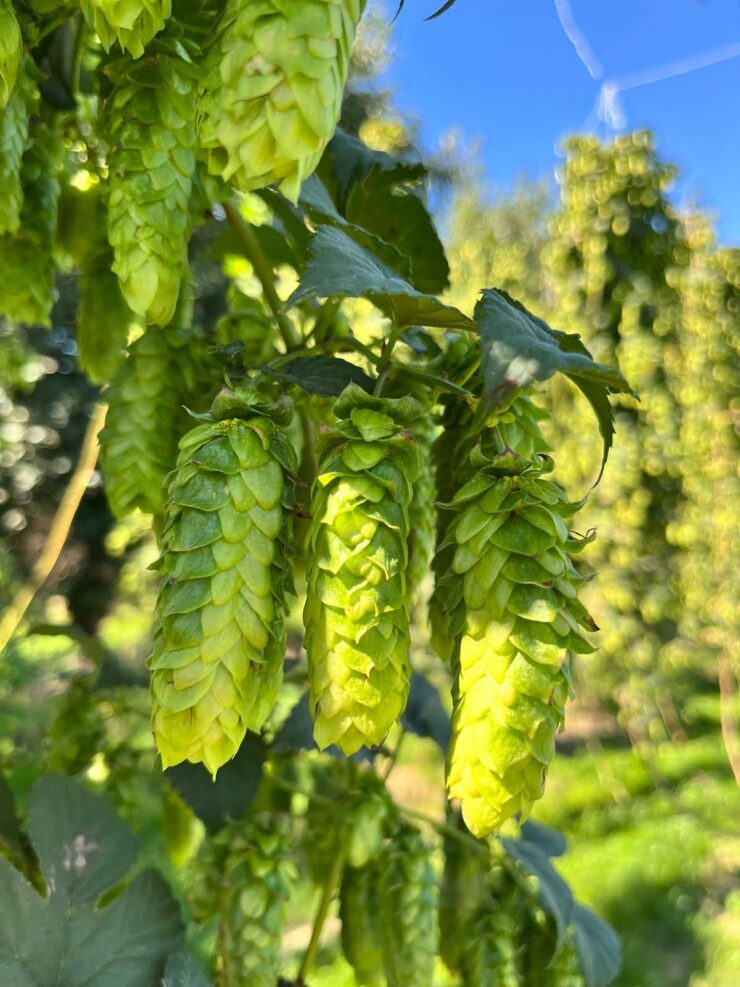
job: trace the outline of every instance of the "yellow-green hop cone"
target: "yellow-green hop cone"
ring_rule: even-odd
[[[104,108],[107,138],[110,145],[109,175],[108,230],[115,257],[114,269],[121,283],[122,292],[130,308],[146,322],[164,326],[172,319],[178,300],[181,282],[187,271],[187,256],[190,222],[189,206],[195,168],[194,104],[197,69],[182,43],[158,38],[137,63],[124,56],[111,64],[107,70],[114,84]]]
[[[163,28],[171,12],[171,0],[80,0],[80,7],[89,26],[98,36],[105,50],[109,51],[116,42],[135,59],[142,56],[145,48]]]
[[[287,404],[266,405],[245,391],[237,398],[226,392],[215,400],[212,421],[198,425],[183,437],[176,468],[170,479],[158,570],[161,577],[153,651],[150,660],[154,737],[165,767],[185,761],[202,762],[213,773],[235,755],[248,729],[260,731],[273,707],[281,684],[285,642],[285,597],[290,585],[287,559],[290,541],[294,456],[282,428],[293,411]]]
[[[438,889],[437,880],[432,864],[432,853],[415,827],[405,824],[387,851],[381,880],[382,916],[384,932],[385,966],[388,987],[432,987],[438,943]]]
[[[0,0],[0,112],[6,107],[14,90],[23,54],[21,31],[10,0]]]
[[[581,548],[585,541],[571,537],[565,521],[579,506],[568,503],[561,489],[542,475],[551,465],[545,456],[530,464],[511,453],[489,457],[478,451],[471,457],[478,470],[452,501],[459,511],[448,532],[448,541],[454,545],[448,601],[454,608],[449,629],[459,643],[456,654],[457,677],[454,690],[453,733],[447,764],[448,795],[460,800],[466,826],[479,838],[499,828],[506,820],[518,814],[525,819],[534,801],[543,795],[546,770],[554,753],[555,736],[563,724],[564,706],[569,693],[569,652],[587,653],[593,650],[579,631],[596,627],[576,596],[580,580],[569,556]]]
[[[210,172],[234,183],[239,190],[249,191],[275,184],[293,201],[297,200],[302,181],[312,174],[337,125],[355,35],[365,0],[228,0],[214,42],[207,57],[199,109],[199,142],[207,153]]]
[[[279,979],[281,951],[289,897],[295,881],[295,869],[290,861],[291,841],[279,818],[265,812],[222,828],[203,851],[196,865],[196,880],[191,894],[197,918],[207,922],[217,917],[219,926],[215,975],[217,984],[227,987],[274,987]]]
[[[23,157],[21,176],[23,203],[17,233],[0,236],[0,270],[2,274],[0,285],[0,312],[13,322],[49,327],[55,294],[55,264],[53,256],[59,191],[58,168],[59,143],[56,135],[46,125],[39,123],[34,129],[29,147]]]
[[[314,488],[309,548],[310,564],[304,617],[315,740],[321,750],[334,743],[349,755],[361,747],[379,745],[405,708],[409,685],[409,614],[406,574],[408,561],[409,505],[420,466],[418,447],[407,425],[420,414],[420,404],[411,398],[393,400],[372,397],[355,384],[348,386],[335,404],[336,426],[324,436],[319,472]]]
[[[460,952],[463,981],[466,987],[525,987],[520,970],[517,945],[517,918],[510,908],[511,903],[488,895],[478,908],[470,915],[460,933]]]
[[[340,890],[341,939],[344,956],[353,968],[356,980],[360,987],[385,987],[385,970],[384,929],[381,912],[380,873],[377,863],[371,862],[359,868],[345,867]]]

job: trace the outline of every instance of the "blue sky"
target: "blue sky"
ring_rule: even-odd
[[[435,8],[434,0],[408,0],[392,34],[396,56],[387,74],[401,108],[421,119],[423,142],[432,149],[449,129],[456,128],[466,143],[480,142],[480,157],[491,185],[508,189],[519,174],[552,176],[558,161],[557,144],[564,135],[587,128],[602,136],[613,132],[595,110],[603,83],[637,83],[655,69],[686,73],[621,91],[610,105],[612,125],[654,130],[662,156],[678,164],[683,174],[675,196],[692,198],[717,216],[721,241],[740,245],[740,0],[461,0],[441,18],[425,24],[423,17]],[[562,26],[557,7],[571,32],[577,27],[585,66]],[[688,72],[693,66],[732,54],[732,58]]]

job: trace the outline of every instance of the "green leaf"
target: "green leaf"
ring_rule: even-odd
[[[377,258],[338,229],[324,226],[317,231],[311,243],[309,260],[304,269],[299,287],[288,300],[286,307],[314,298],[339,297],[366,297],[399,327],[407,327],[415,325],[475,331],[475,324],[455,307],[444,304],[435,296],[421,293],[387,267]]]
[[[270,375],[299,386],[308,393],[324,396],[338,396],[349,383],[355,383],[369,393],[373,391],[375,383],[362,369],[340,358],[324,356],[297,357],[277,369],[264,368]]]
[[[567,844],[564,836],[558,831],[544,824],[530,820],[526,820],[521,827],[521,836],[523,840],[537,847],[548,857],[560,857],[566,852]]]
[[[422,737],[428,737],[435,741],[442,751],[446,753],[451,737],[451,723],[450,718],[442,703],[438,690],[421,674],[414,672],[411,678],[408,702],[401,721],[404,728],[410,732]]]
[[[339,210],[345,215],[350,197],[357,186],[367,182],[373,175],[382,175],[396,183],[414,184],[426,177],[427,169],[423,163],[405,161],[386,152],[375,150],[369,147],[357,137],[339,127],[329,144],[324,158],[319,169],[334,186]]]
[[[12,853],[22,857],[25,853],[13,795],[4,778],[0,775],[0,848],[5,847]]]
[[[203,764],[183,763],[167,770],[165,774],[172,786],[187,803],[211,832],[217,830],[230,818],[237,819],[243,816],[256,794],[262,777],[264,760],[266,755],[265,745],[259,737],[248,734],[235,757],[220,768],[215,782]]]
[[[538,883],[538,898],[544,910],[554,919],[558,934],[558,944],[562,943],[571,920],[574,906],[573,895],[568,885],[554,868],[545,852],[538,846],[525,840],[505,838],[499,840],[511,857],[521,865],[527,873],[535,877]]]
[[[576,949],[580,959],[582,971],[587,987],[606,987],[616,976],[619,971],[621,960],[621,949],[619,940],[613,928],[588,909],[577,904],[573,911],[572,922]]]
[[[212,987],[212,982],[206,977],[197,961],[186,952],[180,951],[172,956],[168,961],[161,987]]]
[[[122,987],[157,983],[168,955],[178,948],[182,934],[178,907],[162,878],[150,871],[143,872],[105,908],[96,907],[98,900],[124,877],[134,860],[135,839],[106,802],[70,778],[51,776],[40,780],[31,792],[29,811],[29,835],[38,856],[48,895],[44,898],[5,860],[0,858],[0,983],[13,987],[59,984],[68,987]]]

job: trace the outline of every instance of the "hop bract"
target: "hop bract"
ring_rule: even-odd
[[[384,961],[384,930],[381,913],[380,870],[374,861],[359,868],[349,867],[345,869],[340,889],[341,940],[344,956],[353,968],[356,980],[360,987],[381,987],[386,983]]]
[[[0,111],[5,108],[14,89],[23,54],[23,48],[20,28],[9,0],[0,0]]]
[[[306,639],[315,738],[320,749],[336,743],[346,754],[380,743],[406,706],[410,675],[408,655],[409,612],[406,581],[408,558],[409,518],[408,509],[420,465],[417,444],[406,427],[422,410],[414,399],[374,399],[354,383],[346,388],[334,407],[339,423],[326,436],[313,499],[309,573],[305,613]]]
[[[212,773],[235,755],[248,729],[259,731],[272,709],[283,678],[285,593],[288,587],[287,554],[290,541],[291,475],[295,469],[294,453],[279,425],[293,412],[284,405],[272,407],[245,393],[240,399],[224,395],[214,403],[214,421],[198,425],[182,438],[177,466],[171,478],[158,568],[161,576],[153,654],[150,659],[154,736],[165,767],[187,760],[204,763]]]
[[[171,0],[80,0],[80,6],[87,22],[98,36],[105,50],[109,52],[115,41],[134,58],[142,56],[145,48],[158,32],[162,30],[171,12]]]
[[[208,152],[208,169],[246,192],[276,183],[287,196],[296,201],[302,182],[314,171],[338,121],[354,38],[365,0],[228,0],[208,59],[199,111],[199,137],[201,146]]]
[[[579,506],[568,503],[561,489],[542,475],[552,465],[544,456],[530,464],[511,453],[489,457],[480,454],[473,460],[478,470],[452,501],[459,510],[447,536],[454,549],[451,579],[458,600],[451,626],[453,635],[461,634],[456,656],[457,676],[454,699],[453,736],[448,759],[447,780],[449,797],[460,799],[465,823],[476,836],[487,835],[516,814],[526,817],[534,801],[543,796],[545,773],[554,752],[555,737],[562,725],[564,708],[569,691],[569,652],[587,653],[594,650],[580,634],[580,628],[596,629],[594,623],[576,597],[581,580],[569,559],[585,542],[570,535],[565,521]]]

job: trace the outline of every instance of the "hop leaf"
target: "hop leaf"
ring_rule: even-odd
[[[28,136],[29,120],[29,109],[31,84],[24,77],[15,88],[4,109],[0,109],[0,234],[14,234],[18,231],[23,200],[23,191],[21,171],[21,163]]]
[[[236,753],[248,729],[259,731],[273,707],[281,683],[285,641],[284,618],[285,594],[290,582],[287,570],[287,552],[290,541],[292,490],[289,474],[295,470],[294,454],[280,426],[273,420],[284,409],[262,405],[246,392],[240,400],[226,400],[226,419],[200,424],[182,438],[177,466],[171,478],[158,566],[162,581],[158,602],[153,654],[150,659],[154,736],[165,767],[184,761],[203,762],[213,774]],[[222,411],[217,400],[213,410]]]
[[[207,151],[209,170],[245,192],[277,183],[286,196],[297,202],[301,183],[314,171],[338,121],[354,38],[365,0],[303,0],[291,3],[275,0],[257,4],[244,0],[228,0],[214,43],[208,55],[199,110],[199,143]]]
[[[408,634],[409,620],[406,580],[409,528],[408,508],[420,466],[417,445],[405,426],[421,412],[415,399],[376,399],[352,383],[334,405],[339,424],[324,439],[323,455],[314,491],[310,540],[311,558],[304,618],[316,743],[322,749],[336,743],[347,755],[380,743],[405,707],[409,686]]]
[[[171,12],[171,0],[80,0],[80,7],[89,26],[98,36],[105,50],[109,52],[115,41],[135,59],[141,58],[148,43],[162,30]]]
[[[10,0],[0,0],[0,112],[6,107],[15,87],[23,53],[23,48],[20,28]]]
[[[570,537],[565,521],[578,506],[569,504],[561,490],[541,475],[550,465],[543,457],[529,465],[511,452],[489,458],[477,454],[478,471],[456,496],[454,503],[459,510],[447,536],[454,549],[449,580],[457,585],[459,600],[449,624],[453,634],[461,634],[456,656],[457,676],[454,699],[453,736],[448,758],[447,781],[450,798],[460,798],[465,823],[476,836],[486,835],[516,814],[526,817],[534,801],[543,795],[546,770],[553,755],[555,735],[562,726],[565,701],[569,691],[569,652],[587,653],[593,649],[581,635],[580,628],[595,629],[595,625],[577,598],[578,576],[569,556],[584,544]]]
[[[362,987],[380,987],[384,982],[384,932],[381,912],[380,871],[374,862],[359,868],[349,867],[345,869],[340,889],[341,942],[345,957],[352,967],[358,984]]]
[[[120,280],[123,294],[130,308],[146,322],[164,326],[172,319],[187,266],[189,207],[195,169],[195,138],[194,105],[197,70],[183,45],[163,38],[152,45],[143,59],[135,63],[124,56],[107,68],[115,85],[104,106],[107,136],[110,145],[109,168],[109,238],[115,254],[114,270]]]
[[[382,913],[384,933],[385,964],[388,987],[432,987],[438,940],[438,889],[429,851],[419,831],[413,827],[405,825],[387,853],[381,881]]]

